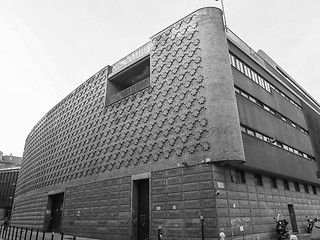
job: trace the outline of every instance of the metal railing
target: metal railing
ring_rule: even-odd
[[[78,238],[75,236],[67,236],[67,238],[64,238],[65,236],[63,232],[59,233],[49,232],[44,231],[46,230],[35,229],[26,227],[26,228],[21,227],[0,225],[0,237],[4,240],[57,240],[70,239],[75,240]]]

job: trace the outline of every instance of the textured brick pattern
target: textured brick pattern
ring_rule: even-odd
[[[204,76],[200,73],[201,65],[201,57],[200,40],[198,35],[196,18],[192,15],[176,24],[152,40],[151,63],[151,86],[104,109],[104,100],[106,72],[102,70],[87,81],[69,95],[49,112],[34,128],[28,137],[23,158],[24,159],[17,191],[17,195],[33,190],[60,184],[67,181],[74,180],[118,170],[131,167],[161,160],[178,159],[182,157],[186,158],[209,151],[210,145],[207,140],[208,130],[208,122],[204,115],[204,104],[206,100],[202,93]]]
[[[152,173],[152,179],[151,184],[152,188],[151,197],[151,206],[152,232],[155,237],[158,227],[162,227],[164,236],[169,239],[184,240],[201,239],[201,227],[200,216],[204,216],[205,234],[206,237],[217,237],[217,224],[215,202],[215,194],[212,169],[210,165],[198,165],[172,169],[164,171],[156,172]]]
[[[26,227],[38,229],[42,229],[43,228],[44,220],[44,214],[46,211],[47,199],[47,195],[45,194],[37,194],[35,195],[30,195],[26,198],[22,199],[15,199],[14,206],[13,208],[14,214],[11,221],[11,224],[15,226]]]
[[[74,234],[78,236],[86,236],[101,239],[129,239],[131,220],[131,178],[121,178],[119,179],[115,179],[69,188],[66,190],[64,215],[63,218],[63,231],[68,234]]]

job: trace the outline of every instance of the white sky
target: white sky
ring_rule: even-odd
[[[56,104],[87,79],[105,66],[112,64],[147,42],[150,37],[192,12],[201,7],[210,6],[221,7],[220,2],[211,0],[83,0],[0,0],[0,150],[6,155],[22,156],[25,140],[34,125]],[[320,70],[320,33],[319,29],[320,19],[320,0],[224,0],[227,26],[255,50],[262,49],[273,59],[320,103],[320,84],[319,80]]]

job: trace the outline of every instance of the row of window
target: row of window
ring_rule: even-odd
[[[248,99],[252,102],[261,107],[265,110],[277,117],[288,124],[297,129],[303,133],[307,135],[308,135],[308,131],[303,128],[278,112],[275,110],[264,104],[264,103],[257,99],[253,97],[244,91],[236,87],[235,88],[235,92]]]
[[[230,55],[229,53],[231,65],[247,76],[249,78],[256,83],[261,87],[270,93],[271,93],[271,88],[292,104],[299,109],[302,110],[302,107],[277,88],[262,77],[253,70],[239,59],[230,53]]]
[[[241,125],[241,131],[259,139],[272,144],[287,151],[295,154],[301,157],[311,160],[315,161],[315,159],[314,157],[307,154],[294,148],[287,145],[281,142],[276,139],[272,138],[260,133],[245,126]]]
[[[238,183],[246,183],[246,180],[244,171],[240,170],[235,170],[235,175],[237,184]],[[262,176],[261,174],[254,174],[254,180],[256,185],[259,186],[264,186]],[[276,177],[271,177],[270,175],[269,179],[271,188],[278,188],[278,184],[277,179]],[[289,182],[287,179],[284,179],[282,180],[285,191],[286,190],[290,190],[290,187]],[[300,185],[298,182],[294,182],[294,187],[296,192],[300,192]],[[308,184],[303,184],[304,189],[305,193],[310,193]],[[311,186],[313,194],[317,194],[317,191],[316,186],[313,185]]]

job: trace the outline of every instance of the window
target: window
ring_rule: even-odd
[[[262,140],[263,140],[263,138],[262,134],[261,134],[257,132],[256,133],[256,137]]]
[[[106,103],[106,107],[107,106],[131,95],[150,86],[150,57],[146,57],[142,59],[116,74],[107,79]]]
[[[259,174],[255,174],[254,176],[255,184],[258,186],[263,186],[262,176]]]
[[[269,143],[273,145],[283,149],[296,155],[307,159],[315,161],[315,158],[306,154],[303,152],[289,146],[277,140],[278,139],[268,137],[261,133],[254,130],[250,129],[245,126],[241,125],[241,131],[259,139]]]
[[[240,170],[236,170],[235,172],[236,176],[236,182],[239,183],[246,183],[245,179],[245,175],[244,171]]]
[[[277,185],[277,181],[275,177],[270,177],[270,184],[271,188],[278,188]]]
[[[242,92],[241,91],[241,95],[245,97],[246,98],[248,98],[248,95],[246,93]]]
[[[308,184],[304,184],[304,187],[305,193],[309,193],[309,191]]]
[[[288,180],[283,180],[284,189],[286,190],[290,190],[289,184]]]
[[[294,182],[295,190],[295,191],[300,192],[300,187],[298,182]]]
[[[314,186],[312,186],[313,194],[317,194],[317,191],[316,186],[312,185]]]
[[[247,133],[252,136],[255,136],[254,132],[248,129],[247,128]]]

